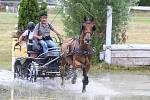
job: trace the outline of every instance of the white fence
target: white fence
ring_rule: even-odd
[[[124,65],[150,65],[150,45],[145,45],[147,44],[143,45],[136,44],[124,45],[117,45],[113,44],[115,45],[111,45],[110,49],[111,51],[111,64]],[[106,50],[106,46],[104,45],[103,49]],[[104,59],[104,55],[102,55],[101,55],[101,59],[102,57],[103,56]]]
[[[145,10],[150,10],[150,7],[146,6],[133,6],[135,7],[130,7],[129,10],[131,9],[138,10],[142,10],[147,11]]]
[[[112,29],[111,31],[112,25],[111,27],[112,23],[112,8],[110,7],[108,7],[107,16],[107,20],[106,37],[106,43],[103,47],[104,52],[100,52],[100,59],[102,59],[109,64],[126,65],[150,65],[150,45],[144,44],[134,44],[124,45],[126,44],[122,45],[121,44],[119,45],[113,44],[112,46],[111,41],[111,33]],[[136,10],[142,10],[147,11],[145,10],[150,10],[150,7],[143,7],[139,6],[141,7],[130,7],[129,10],[133,9]]]

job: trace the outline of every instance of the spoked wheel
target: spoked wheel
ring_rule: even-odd
[[[32,82],[36,82],[37,76],[36,68],[34,64],[35,63],[30,63],[28,70],[27,79]]]
[[[22,74],[21,69],[22,65],[19,63],[15,63],[14,68],[14,79],[17,78],[21,78],[21,72]]]

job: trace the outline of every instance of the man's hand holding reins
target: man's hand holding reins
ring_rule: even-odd
[[[63,39],[62,37],[64,37],[59,34],[57,34],[60,44],[61,46]]]
[[[62,35],[61,37],[60,33],[58,33],[54,28],[53,32],[56,33],[58,38],[60,42],[60,46],[62,42]]]

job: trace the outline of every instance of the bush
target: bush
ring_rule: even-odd
[[[150,6],[150,0],[140,0],[139,2],[139,6]]]
[[[25,30],[27,29],[27,23],[31,21],[35,23],[38,23],[39,19],[39,13],[38,15],[39,9],[39,8],[37,0],[21,0],[19,9],[19,13],[18,28],[19,34],[20,34]]]
[[[47,14],[48,11],[47,6],[49,5],[45,2],[42,2],[40,5],[40,12],[46,12]]]

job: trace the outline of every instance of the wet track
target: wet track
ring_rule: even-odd
[[[87,87],[87,92],[85,93],[81,93],[82,85],[82,77],[78,77],[77,82],[75,85],[71,84],[70,80],[66,81],[65,82],[65,86],[62,87],[60,84],[61,81],[60,78],[50,79],[49,78],[42,80],[44,79],[38,79],[37,82],[33,83],[30,82],[25,80],[17,79],[13,80],[13,75],[10,71],[2,70],[0,72],[0,100],[150,100],[150,74],[143,74],[123,73],[102,73],[92,76],[91,74],[89,80],[90,81],[89,85]]]

